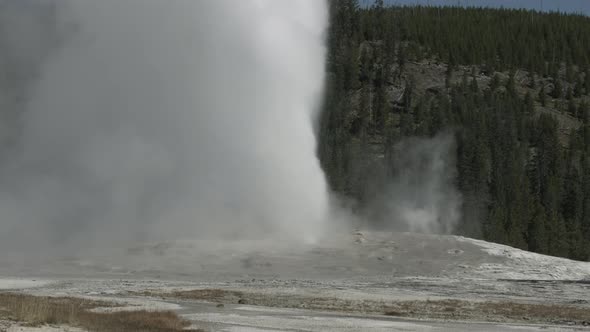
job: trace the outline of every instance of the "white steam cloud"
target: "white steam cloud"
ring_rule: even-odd
[[[455,144],[453,136],[449,134],[442,134],[430,139],[424,138],[408,138],[395,145],[392,157],[394,161],[392,173],[384,192],[377,200],[373,207],[378,213],[377,220],[382,227],[391,228],[402,231],[437,234],[451,234],[459,223],[461,216],[462,197],[456,186]]]
[[[84,243],[169,237],[252,236],[275,236],[281,239],[310,240],[322,231],[327,212],[327,189],[316,155],[316,142],[312,125],[321,100],[325,58],[324,33],[327,26],[327,7],[323,0],[172,0],[65,0],[58,8],[58,19],[70,32],[66,41],[45,64],[28,102],[23,121],[23,134],[17,154],[1,173],[0,204],[3,221],[2,241],[13,244],[26,240],[55,244]]]

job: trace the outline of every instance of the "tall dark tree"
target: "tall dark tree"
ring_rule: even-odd
[[[553,90],[551,95],[552,95],[553,98],[558,99],[562,97],[563,93],[563,87],[561,81],[562,80],[556,79],[555,81]]]

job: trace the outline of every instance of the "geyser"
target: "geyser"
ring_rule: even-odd
[[[9,166],[3,167],[0,205],[3,215],[2,244],[14,244],[26,239],[48,244],[83,243],[152,238],[229,236],[276,237],[282,239],[310,240],[322,231],[327,212],[327,189],[317,159],[313,123],[322,92],[325,56],[324,31],[327,26],[327,7],[323,0],[174,0],[64,0],[58,7],[58,20],[68,31],[65,42],[44,65],[42,73],[30,96],[24,116],[22,138]]]

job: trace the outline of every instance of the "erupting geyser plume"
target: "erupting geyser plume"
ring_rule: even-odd
[[[111,239],[121,240],[158,237],[265,236],[308,240],[321,232],[327,212],[327,192],[323,174],[317,161],[313,122],[321,99],[325,63],[324,31],[327,26],[327,7],[323,0],[173,0],[66,0],[58,6],[58,19],[67,29],[65,41],[46,63],[29,99],[24,117],[22,138],[11,164],[3,169],[0,202],[3,222],[2,241],[12,244],[26,239],[49,244]]]

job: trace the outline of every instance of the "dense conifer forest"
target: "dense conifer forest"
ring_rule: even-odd
[[[450,151],[457,172],[452,181],[462,195],[461,218],[454,232],[541,253],[583,260],[590,259],[590,17],[516,10],[448,7],[387,7],[380,1],[368,8],[361,8],[355,0],[332,0],[328,62],[328,90],[320,123],[319,155],[331,188],[354,205],[357,212],[370,220],[375,214],[373,201],[383,190],[399,160],[394,147],[409,137],[433,138],[444,134],[453,136],[454,145]]]

